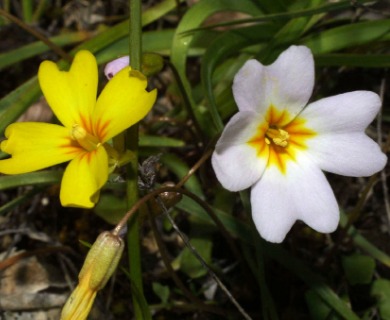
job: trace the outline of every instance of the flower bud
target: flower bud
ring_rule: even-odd
[[[153,53],[144,53],[142,56],[142,73],[149,77],[158,73],[163,69],[164,65],[163,59],[160,55]]]
[[[79,281],[84,277],[88,277],[91,289],[95,290],[99,290],[103,288],[115,270],[119,262],[124,248],[124,244],[121,238],[107,231],[100,234],[91,248],[87,256],[79,275]]]
[[[96,295],[97,291],[103,288],[115,270],[121,257],[124,247],[123,239],[109,232],[103,232],[98,237],[88,253],[83,266],[79,274],[79,284],[68,299],[62,311],[61,320],[81,320],[86,319],[89,313]]]
[[[108,63],[107,64],[105,67],[104,72],[106,76],[109,80],[114,77],[116,73],[117,73],[124,68],[128,66],[129,66],[130,61],[129,56],[123,56],[123,57],[116,59]]]
[[[156,74],[161,71],[164,65],[163,59],[160,55],[153,53],[144,53],[142,56],[142,61],[141,70],[143,74],[147,77]],[[107,63],[104,69],[104,72],[108,80],[112,79],[117,73],[130,64],[130,60],[129,56],[124,56]]]

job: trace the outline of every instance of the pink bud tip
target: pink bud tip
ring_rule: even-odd
[[[130,61],[129,56],[126,56],[119,58],[112,61],[108,63],[105,67],[104,72],[106,76],[109,80],[114,77],[114,75],[124,68],[128,66]]]

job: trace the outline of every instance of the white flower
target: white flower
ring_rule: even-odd
[[[337,202],[322,170],[347,176],[369,176],[383,169],[388,160],[375,142],[366,135],[364,131],[378,113],[381,103],[379,95],[368,91],[356,91],[322,99],[316,102],[307,104],[312,92],[314,81],[314,62],[310,50],[303,46],[291,46],[279,56],[272,65],[264,66],[255,60],[248,60],[235,77],[233,87],[233,94],[239,110],[228,122],[216,146],[212,159],[212,164],[218,179],[225,188],[231,191],[238,191],[251,187],[251,200],[253,220],[261,236],[270,242],[281,242],[296,220],[301,220],[314,229],[320,232],[331,232],[336,229],[339,221],[339,211]]]

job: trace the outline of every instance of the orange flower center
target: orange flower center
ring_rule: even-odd
[[[72,125],[71,134],[72,139],[77,141],[81,147],[85,149],[87,151],[92,151],[98,148],[101,144],[101,143],[98,138],[93,135],[92,135],[86,131],[83,127],[77,124]]]
[[[258,157],[264,158],[268,158],[267,167],[275,167],[285,175],[288,162],[291,161],[295,161],[298,153],[299,152],[307,149],[307,140],[316,135],[314,131],[305,126],[306,120],[300,117],[294,117],[286,110],[281,111],[272,105],[268,109],[265,117],[265,121],[259,125],[256,133],[248,142],[249,145],[256,148]]]

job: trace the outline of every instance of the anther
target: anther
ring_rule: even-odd
[[[276,145],[282,147],[287,147],[288,145],[289,135],[287,131],[280,129],[270,127],[266,132],[265,136],[266,134],[265,140],[267,144],[270,144],[270,140],[271,141]]]

